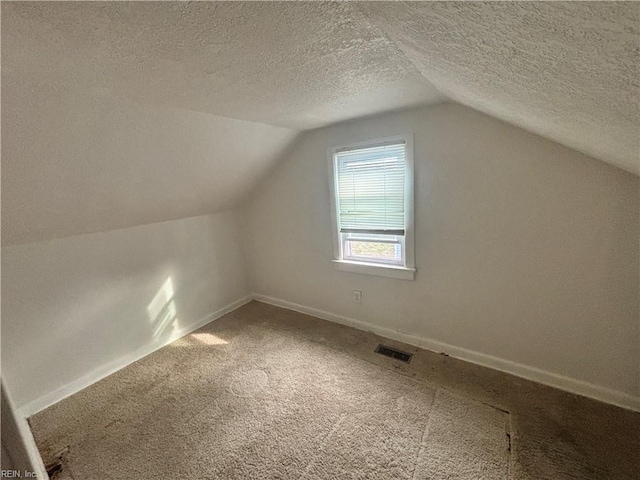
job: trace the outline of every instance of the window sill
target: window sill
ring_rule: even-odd
[[[335,269],[337,270],[355,273],[386,277],[413,281],[414,279],[416,269],[398,266],[374,264],[359,262],[340,260],[333,260]]]

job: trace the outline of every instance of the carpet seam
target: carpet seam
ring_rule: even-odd
[[[330,437],[336,432],[340,425],[343,421],[346,414],[341,414],[339,418],[336,422],[333,427],[326,436],[323,442],[322,446],[310,461],[305,470],[303,474],[300,478],[301,480],[305,479],[310,470],[314,466],[317,459],[319,455],[323,453],[329,442]]]
[[[425,446],[425,441],[428,436],[429,429],[432,421],[432,415],[434,406],[438,392],[441,389],[437,386],[433,396],[432,402],[427,419],[427,423],[424,430],[420,441],[420,445],[416,456],[414,468],[411,477],[412,480],[415,480],[418,467],[418,464]]]

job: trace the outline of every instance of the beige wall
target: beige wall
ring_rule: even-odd
[[[2,248],[2,373],[9,382],[18,409],[33,401],[56,401],[136,359],[141,354],[163,345],[177,332],[187,329],[249,293],[241,242],[238,213],[233,211],[223,213],[66,238]]]
[[[639,274],[639,177],[451,102],[434,107],[381,116],[320,129],[304,135],[246,205],[245,237],[254,292],[292,302],[413,336],[450,345],[479,357],[496,359],[496,365],[516,365],[521,369],[569,379],[575,385],[586,383],[620,398],[622,403],[639,396],[640,367]],[[412,282],[336,271],[333,267],[327,149],[336,145],[409,132],[415,135],[416,280]],[[361,306],[350,297],[353,289],[364,292]]]

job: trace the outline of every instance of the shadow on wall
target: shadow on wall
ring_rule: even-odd
[[[177,317],[177,311],[174,299],[174,289],[171,277],[168,277],[155,295],[151,302],[147,307],[147,314],[154,330],[152,336],[154,340],[162,337],[167,333],[171,335],[180,329],[179,321]]]

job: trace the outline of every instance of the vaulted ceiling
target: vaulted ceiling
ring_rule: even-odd
[[[364,2],[359,5],[437,89],[449,98],[637,174],[640,167],[640,3],[630,2],[403,2],[391,5],[387,2]]]
[[[282,154],[298,132],[372,114],[453,100],[467,105],[637,174],[639,170],[639,4],[614,2],[592,3],[566,2],[2,2],[2,199],[3,243],[17,243],[123,227],[216,211],[236,204]]]
[[[8,43],[2,65],[9,68],[8,85],[27,79],[51,90],[106,96],[147,104],[174,107],[301,130],[309,129],[386,110],[436,102],[443,98],[393,43],[360,12],[347,3],[299,2],[45,2],[3,5],[3,37]]]

